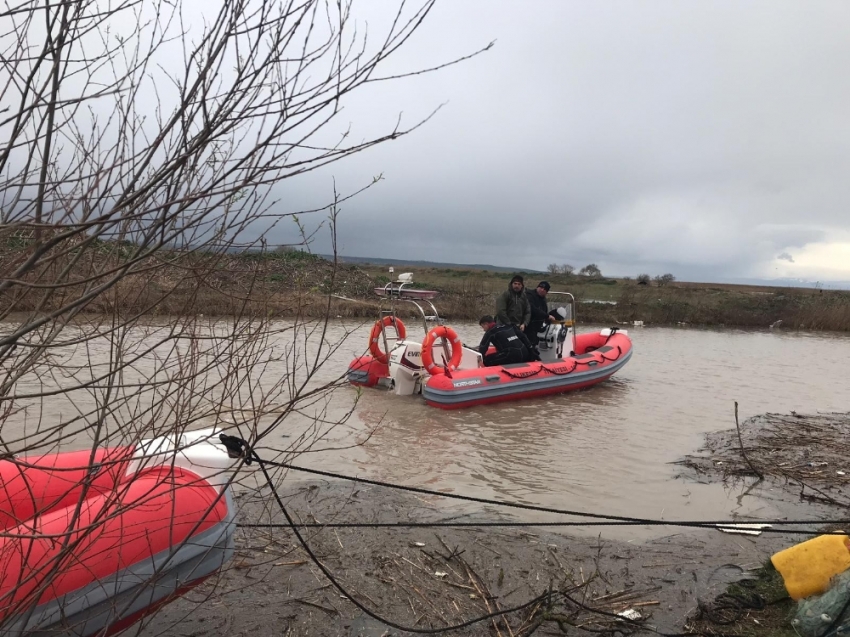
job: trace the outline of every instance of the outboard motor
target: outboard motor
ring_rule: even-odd
[[[421,392],[421,379],[427,375],[421,361],[421,343],[409,340],[398,341],[395,348],[390,352],[389,361],[389,372],[395,394],[400,395],[410,395]]]
[[[542,362],[553,362],[565,356],[569,357],[575,354],[570,349],[573,342],[572,333],[573,329],[569,307],[561,307],[556,310],[559,320],[555,322],[546,324],[543,331],[538,333],[538,348]],[[565,353],[564,345],[568,340],[570,344]]]
[[[410,340],[398,341],[395,348],[389,354],[389,368],[390,384],[396,395],[411,395],[421,393],[423,381],[430,376],[422,364],[421,356],[422,350],[422,343]],[[463,347],[461,359],[458,369],[475,369],[483,366],[483,357],[477,350],[467,347]]]

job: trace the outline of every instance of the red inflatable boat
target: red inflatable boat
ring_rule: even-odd
[[[424,340],[408,339],[406,327],[396,315],[395,306],[382,310],[369,335],[369,353],[355,358],[349,365],[347,377],[351,384],[368,387],[385,387],[400,396],[421,394],[429,405],[446,409],[453,409],[559,393],[590,387],[608,379],[628,362],[632,354],[632,343],[626,332],[616,327],[582,334],[576,334],[576,302],[572,294],[550,290],[548,294],[563,304],[549,312],[549,318],[536,335],[541,361],[485,367],[481,353],[463,344],[455,331],[442,323],[433,304],[429,302],[431,314],[427,315],[417,300],[391,297],[394,302],[411,304],[419,310],[425,335]],[[428,322],[437,322],[436,326],[429,329]]]
[[[212,429],[145,441],[134,447],[63,453],[0,461],[0,635],[25,634],[79,636],[115,634],[219,570],[233,553],[234,509],[227,481],[227,470],[233,463],[225,448],[212,439]]]
[[[604,330],[600,332],[579,334],[575,338],[575,354],[552,362],[531,362],[453,371],[430,376],[425,384],[422,394],[429,405],[446,409],[452,409],[566,392],[589,387],[605,381],[626,364],[632,355],[632,344],[630,338],[622,332]]]

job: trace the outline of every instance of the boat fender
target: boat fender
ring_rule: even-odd
[[[421,352],[421,361],[427,372],[432,375],[443,374],[458,369],[462,356],[462,343],[460,338],[452,328],[445,326],[437,326],[429,331],[422,343]],[[449,341],[452,350],[451,359],[448,363],[447,367],[435,364],[433,360],[432,348],[435,342],[439,337]]]
[[[384,364],[388,363],[388,354],[383,351],[380,346],[381,336],[385,328],[391,325],[395,326],[399,340],[404,340],[406,336],[406,329],[402,321],[394,316],[385,316],[374,324],[370,333],[369,350],[373,357],[380,363]]]

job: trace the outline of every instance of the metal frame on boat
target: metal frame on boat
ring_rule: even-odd
[[[375,288],[375,293],[382,297],[379,310],[379,321],[383,323],[385,317],[392,317],[397,320],[395,303],[409,303],[417,309],[422,319],[423,331],[427,334],[429,321],[442,324],[439,314],[432,300],[440,293],[433,290],[422,290],[405,287],[413,284],[412,273],[404,273],[399,275],[398,280],[389,282],[382,288]],[[381,333],[383,341],[384,352],[391,352],[387,340],[387,329],[382,329]],[[392,321],[396,334],[396,341],[401,340],[396,321]],[[428,316],[420,303],[426,303],[432,313]],[[385,304],[388,300],[390,309],[385,309]]]

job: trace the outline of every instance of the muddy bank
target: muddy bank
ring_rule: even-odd
[[[843,506],[850,506],[850,413],[792,414],[765,414],[742,421],[739,428],[707,434],[704,446],[695,454],[685,457],[679,464],[686,468],[684,476],[724,481],[731,483],[762,478],[774,483],[776,487],[800,498]]]
[[[695,454],[686,457],[678,463],[684,468],[682,476],[698,480],[720,481],[749,491],[753,489],[778,493],[781,499],[812,502],[824,513],[835,519],[847,519],[848,493],[850,482],[850,413],[799,414],[792,412],[788,414],[766,414],[747,419],[733,429],[710,433],[706,437],[704,446]],[[781,576],[767,562],[764,567],[754,573],[754,579],[735,582],[719,597],[692,613],[686,625],[686,631],[696,634],[754,637],[793,637],[798,634],[791,624],[798,605],[786,596]],[[848,530],[845,524],[823,524],[818,531]],[[785,547],[804,541],[806,537],[787,536]]]
[[[618,619],[615,614],[631,609],[639,613],[646,628],[681,633],[702,603],[716,598],[732,582],[756,571],[773,553],[794,541],[780,535],[745,536],[724,534],[719,531],[665,528],[656,539],[642,543],[606,540],[604,528],[597,536],[559,533],[535,528],[324,528],[303,529],[311,549],[353,597],[380,615],[407,627],[444,628],[496,610],[519,606],[553,589],[569,596],[553,595],[553,603],[535,603],[496,621],[485,621],[452,633],[462,635],[498,635],[561,634],[574,634],[574,625],[608,634],[630,634],[638,629]],[[165,634],[198,637],[202,635],[308,635],[383,636],[408,634],[368,617],[326,579],[287,528],[240,528],[237,534],[237,554],[220,577],[167,606],[143,626],[141,635]],[[283,489],[287,505],[301,523],[382,522],[475,522],[516,520],[499,511],[486,509],[469,515],[448,500],[359,485],[318,482]],[[275,508],[267,488],[239,495],[240,523],[283,523],[283,516]]]

